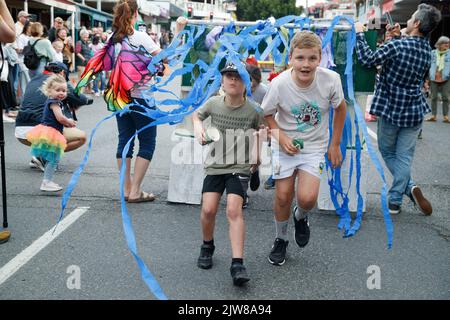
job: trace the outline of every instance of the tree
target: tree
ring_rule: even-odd
[[[264,20],[272,16],[277,19],[289,15],[300,15],[302,11],[302,7],[298,8],[295,6],[296,0],[237,0],[237,17],[239,21],[249,21]]]

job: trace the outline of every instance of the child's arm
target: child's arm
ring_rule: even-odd
[[[50,107],[54,114],[58,122],[62,124],[62,125],[66,127],[71,128],[76,126],[76,121],[75,121],[64,116],[61,109],[58,104],[51,104]]]
[[[341,137],[346,117],[346,105],[345,100],[343,100],[335,110],[334,108],[333,128],[333,132],[330,144],[328,150],[328,160],[331,162],[333,170],[334,169],[340,166],[342,161],[342,156],[340,148]]]
[[[283,131],[279,129],[278,125],[273,117],[274,116],[270,114],[265,116],[265,119],[270,129],[272,136],[277,140],[279,144],[287,154],[292,155],[298,154],[299,150],[299,149],[293,145],[292,140],[292,139],[287,136]]]
[[[205,130],[204,130],[202,121],[199,119],[198,115],[198,111],[195,111],[193,114],[192,118],[194,127],[194,135],[201,145],[205,145],[206,143],[206,141]]]

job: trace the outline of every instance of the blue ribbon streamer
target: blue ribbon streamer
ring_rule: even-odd
[[[102,123],[117,115],[121,116],[127,112],[137,112],[154,120],[135,134],[127,143],[122,154],[122,166],[120,172],[120,186],[122,219],[125,236],[128,246],[140,269],[142,278],[153,294],[159,299],[167,299],[157,281],[138,254],[134,233],[124,198],[124,182],[126,159],[126,154],[132,141],[139,132],[149,127],[167,123],[172,124],[178,123],[197,109],[213,94],[221,87],[221,75],[218,69],[220,64],[223,59],[236,65],[247,89],[247,94],[251,95],[250,79],[242,62],[248,55],[249,50],[256,49],[255,56],[260,61],[271,52],[276,63],[287,62],[288,54],[282,60],[282,54],[279,50],[279,46],[283,42],[287,54],[294,30],[289,30],[287,41],[279,28],[284,24],[294,20],[294,24],[301,29],[310,29],[311,22],[309,18],[289,16],[277,20],[274,25],[268,21],[260,21],[253,26],[245,28],[237,35],[230,37],[227,33],[236,32],[236,26],[232,23],[224,28],[224,32],[219,39],[221,45],[210,66],[200,60],[193,64],[185,64],[183,68],[174,71],[168,79],[163,82],[158,78],[143,96],[148,106],[159,106],[154,109],[144,108],[144,112],[130,110],[128,105],[125,109],[116,112],[98,122],[92,131],[87,150],[80,165],[73,175],[62,197],[60,216],[55,228],[61,220],[71,194],[87,162],[92,146],[93,139],[97,130]],[[387,208],[387,187],[382,166],[370,142],[363,116],[354,96],[353,83],[352,55],[356,41],[356,35],[353,25],[353,20],[346,17],[335,17],[323,40],[323,48],[331,41],[334,27],[342,19],[347,20],[352,26],[352,31],[347,33],[347,65],[345,71],[348,95],[352,101],[355,109],[356,183],[358,198],[357,216],[352,226],[348,206],[348,191],[350,187],[353,169],[353,151],[350,152],[349,186],[345,192],[342,188],[340,173],[340,168],[333,170],[326,158],[327,171],[331,170],[331,177],[329,181],[331,197],[337,213],[340,217],[338,227],[344,230],[344,236],[351,236],[355,234],[361,225],[363,201],[360,191],[361,162],[361,145],[359,134],[359,127],[367,144],[370,157],[383,181],[381,202],[385,221],[388,239],[388,247],[391,248],[393,228]],[[174,40],[171,45],[154,57],[148,67],[151,72],[156,72],[156,66],[166,59],[169,61],[169,66],[175,66],[183,62],[190,49],[205,31],[206,25],[182,31]],[[164,87],[176,77],[191,72],[195,81],[187,97],[183,99]],[[348,114],[345,123],[341,148],[344,160],[348,143],[352,143],[351,124]],[[173,98],[156,101],[153,96],[156,91],[170,94]],[[261,54],[258,47],[260,43],[269,40],[268,48]],[[170,111],[163,111],[158,107],[178,105],[180,107]],[[195,78],[192,72],[197,66],[201,73]],[[181,44],[182,37],[187,37],[185,43]],[[342,199],[342,205],[337,198],[338,194]],[[330,122],[332,118],[332,109],[330,115]],[[330,125],[330,135],[333,133]]]

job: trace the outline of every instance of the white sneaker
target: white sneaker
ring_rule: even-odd
[[[45,169],[45,164],[39,159],[36,157],[32,156],[32,158],[30,162],[30,166],[31,168],[35,168],[40,169],[43,173]]]
[[[6,123],[15,123],[15,120],[9,117],[4,113],[3,114],[3,122]]]
[[[53,182],[54,181],[43,180],[43,181],[40,188],[41,191],[56,192],[62,190],[62,187],[59,185]]]

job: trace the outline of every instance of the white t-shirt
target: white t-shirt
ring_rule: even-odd
[[[145,32],[134,30],[134,34],[128,37],[130,44],[137,48],[141,46],[149,53],[151,54],[160,49],[159,47],[147,33]],[[141,93],[148,90],[150,86],[143,86],[133,90],[131,93],[131,97],[141,98]],[[117,43],[115,46],[115,52],[117,56],[121,49],[121,44]]]
[[[318,67],[313,81],[309,87],[305,88],[299,87],[294,81],[291,74],[292,68],[288,69],[272,80],[269,90],[265,96],[261,106],[264,111],[264,115],[275,115],[275,119],[280,129],[284,131],[290,138],[300,138],[304,140],[304,149],[300,152],[305,153],[325,153],[327,149],[329,134],[329,113],[330,103],[333,108],[337,108],[343,100],[344,96],[341,82],[339,74],[335,72],[324,68]],[[272,143],[277,147],[277,141],[272,138]]]
[[[28,43],[28,42],[30,39],[31,38],[26,35],[27,34],[21,33],[17,39],[16,41],[17,45],[17,48],[23,50],[24,48]],[[20,61],[21,62],[23,63],[24,59],[23,53],[19,53],[21,54],[18,54]]]

